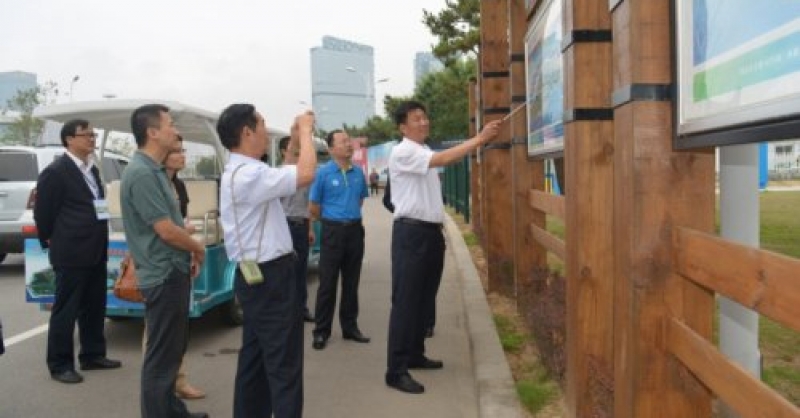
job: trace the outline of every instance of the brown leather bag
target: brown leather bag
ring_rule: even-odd
[[[144,298],[138,287],[138,279],[136,276],[132,258],[128,252],[120,264],[120,273],[114,284],[113,291],[114,295],[119,299],[120,299],[132,302],[143,302]]]

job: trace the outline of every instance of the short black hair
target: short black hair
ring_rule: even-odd
[[[427,114],[427,111],[424,105],[419,102],[413,100],[409,100],[400,103],[395,110],[393,114],[393,118],[396,125],[398,126],[406,123],[408,115],[411,111],[417,110],[421,110]]]
[[[288,149],[288,145],[292,137],[288,136],[283,136],[279,141],[279,150],[283,151]]]
[[[332,145],[334,139],[334,135],[337,133],[343,133],[345,132],[341,129],[334,129],[327,134],[326,139],[327,146],[330,148]]]
[[[80,119],[74,119],[70,120],[63,125],[60,133],[60,137],[62,145],[66,148],[68,146],[66,138],[73,136],[76,134],[79,127],[84,129],[88,128],[89,124],[88,120]]]
[[[258,122],[255,111],[255,107],[251,104],[232,104],[223,110],[217,123],[217,132],[224,147],[229,150],[236,148],[240,145],[242,129],[246,126],[254,131]]]
[[[147,139],[147,129],[153,127],[160,127],[162,113],[168,113],[170,109],[166,106],[161,104],[148,104],[135,109],[131,117],[131,129],[138,147],[141,148],[145,146]]]

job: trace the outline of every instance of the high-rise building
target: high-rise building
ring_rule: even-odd
[[[318,127],[326,131],[341,128],[343,124],[360,126],[375,114],[374,71],[374,56],[373,47],[329,36],[323,36],[322,46],[311,48],[311,79],[312,107],[315,113]]]
[[[415,80],[415,85],[417,85],[424,76],[430,73],[441,71],[444,67],[443,63],[439,60],[430,52],[417,52],[414,60]]]
[[[10,99],[17,95],[18,91],[31,89],[37,86],[37,74],[20,71],[11,71],[9,72],[0,72],[0,109],[8,109],[7,103],[9,99]],[[19,109],[9,109],[10,110],[21,110]]]

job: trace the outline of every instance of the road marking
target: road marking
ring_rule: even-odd
[[[50,324],[45,324],[38,327],[24,332],[6,339],[4,341],[5,346],[8,347],[43,333],[47,332]]]

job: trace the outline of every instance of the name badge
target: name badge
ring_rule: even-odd
[[[110,219],[110,215],[108,207],[108,203],[106,199],[94,199],[93,202],[97,217],[98,220],[106,220]]]
[[[261,271],[256,261],[240,261],[238,264],[241,271],[245,280],[249,285],[253,285],[263,283],[264,279]]]

